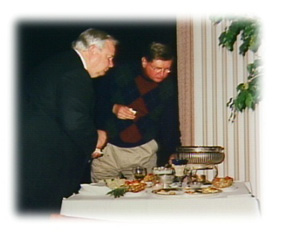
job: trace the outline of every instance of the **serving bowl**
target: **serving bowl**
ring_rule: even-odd
[[[224,152],[224,148],[220,146],[181,146],[176,148],[177,153],[178,155],[178,159],[183,160],[187,160],[189,165],[190,164],[195,164],[210,165],[214,165],[222,163],[224,160],[225,155]]]

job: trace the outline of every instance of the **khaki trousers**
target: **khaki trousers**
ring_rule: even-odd
[[[137,166],[141,166],[147,169],[148,173],[152,172],[152,168],[156,166],[157,158],[156,153],[158,149],[158,146],[155,140],[151,140],[151,141],[143,145],[136,147],[130,148],[126,148],[118,147],[109,143],[107,145],[103,150],[103,156],[93,159],[91,167],[91,178],[92,182],[97,182],[104,179],[114,178],[118,178],[121,172],[127,179],[133,179],[132,169]]]

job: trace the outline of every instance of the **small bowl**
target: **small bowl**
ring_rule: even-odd
[[[175,165],[186,165],[188,162],[188,160],[184,159],[175,159],[171,160],[172,164]]]

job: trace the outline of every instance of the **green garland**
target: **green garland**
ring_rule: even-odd
[[[257,52],[259,48],[261,43],[260,38],[260,28],[259,23],[256,19],[242,18],[226,18],[218,17],[220,18],[213,17],[212,20],[213,24],[218,24],[222,21],[229,20],[230,24],[219,36],[219,45],[229,50],[229,51],[233,51],[235,42],[236,42],[239,35],[242,43],[239,47],[239,54],[244,56],[249,50],[255,53]],[[262,67],[260,59],[258,59],[253,62],[255,63],[248,64],[247,69],[248,73],[247,82],[239,84],[236,89],[237,91],[237,95],[235,98],[231,97],[227,104],[231,111],[231,114],[229,118],[230,121],[234,122],[238,112],[243,112],[246,108],[250,109],[255,110],[256,106],[260,100],[260,84],[262,73]]]

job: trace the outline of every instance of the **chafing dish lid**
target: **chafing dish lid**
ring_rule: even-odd
[[[177,147],[176,150],[178,152],[190,152],[188,153],[196,152],[200,152],[198,153],[202,152],[204,153],[207,152],[223,152],[224,148],[220,146],[179,146],[181,147]]]

